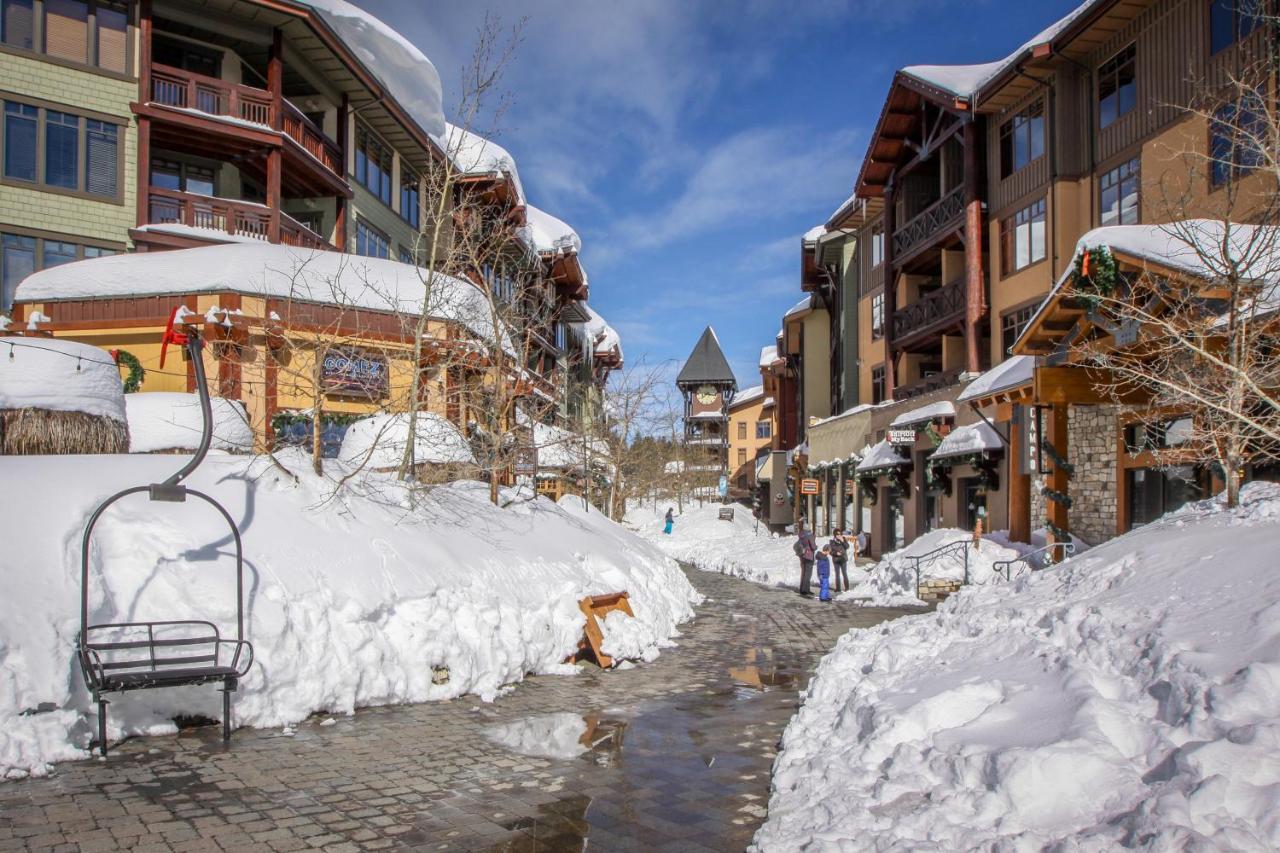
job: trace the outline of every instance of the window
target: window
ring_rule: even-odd
[[[4,177],[36,182],[36,156],[38,109],[30,105],[12,102],[5,102],[4,153]]]
[[[1101,226],[1138,224],[1139,220],[1139,185],[1140,163],[1139,158],[1134,158],[1104,174],[1100,179]]]
[[[1105,128],[1132,110],[1136,104],[1136,46],[1131,44],[1104,63],[1098,69],[1099,88],[1098,92],[1099,126]]]
[[[117,250],[99,247],[85,246],[83,249],[83,255],[85,259],[89,259],[110,256],[118,254]]]
[[[1210,38],[1211,54],[1216,54],[1252,33],[1258,27],[1257,7],[1260,0],[1210,0]]]
[[[871,234],[871,263],[873,268],[880,266],[883,262],[884,258],[884,235],[882,226],[877,225],[873,227]]]
[[[73,243],[45,239],[43,244],[42,267],[46,269],[77,260],[77,245]]]
[[[190,163],[179,162],[157,157],[152,159],[150,185],[158,188],[210,196],[214,196],[214,172],[212,168]]]
[[[737,423],[737,439],[744,442],[747,438],[747,425],[745,421],[742,421]]]
[[[152,57],[154,63],[165,65],[210,77],[220,77],[221,61],[221,54],[188,42],[166,38],[160,35],[154,35],[152,46]],[[215,109],[205,111],[218,112]]]
[[[1130,469],[1126,471],[1130,528],[1137,527],[1155,520],[1165,513],[1178,509],[1190,501],[1202,499],[1208,490],[1204,488],[1206,479],[1200,470],[1192,466],[1175,466],[1162,469],[1148,468]]]
[[[747,460],[747,452],[745,448],[738,448],[737,453],[737,462],[738,466],[745,465]]]
[[[504,303],[510,303],[515,299],[516,284],[505,263],[497,266],[485,265],[481,271],[482,277],[496,297]]]
[[[392,155],[390,149],[369,131],[360,126],[357,130],[356,175],[357,180],[385,204],[391,205],[391,194]]]
[[[1254,92],[1244,94],[1239,102],[1224,104],[1216,110],[1210,124],[1210,158],[1211,184],[1220,186],[1253,170],[1264,162],[1262,146],[1266,144],[1268,132],[1261,95]]]
[[[871,304],[871,334],[873,340],[878,340],[884,335],[884,295],[881,293],[872,297]]]
[[[96,54],[95,63],[105,70],[123,74],[127,71],[127,34],[128,16],[124,8],[114,8],[98,2],[95,9]]]
[[[410,170],[402,166],[401,173],[400,200],[400,216],[417,230],[420,219],[420,190],[419,176]]]
[[[51,56],[83,64],[88,63],[88,3],[83,0],[44,0],[44,26],[45,52]]]
[[[402,246],[398,251],[398,258],[401,263],[412,265],[416,265],[417,262],[413,250]]]
[[[772,435],[770,421],[758,421],[756,424],[756,439],[770,439]]]
[[[1179,447],[1191,440],[1194,434],[1194,422],[1190,416],[1182,416],[1158,423],[1139,423],[1126,426],[1124,432],[1126,449],[1129,454],[1134,455],[1149,451],[1156,451]]]
[[[1001,319],[1001,337],[1002,353],[1008,354],[1012,346],[1030,321],[1036,310],[1036,305],[1029,305],[1004,314]]]
[[[84,258],[92,258],[115,254],[118,250],[110,248],[80,245],[70,240],[6,233],[0,235],[0,310],[7,311],[12,305],[17,286],[22,280],[35,271]]]
[[[360,219],[357,223],[357,238],[356,255],[389,259],[390,246],[388,237],[372,227]]]
[[[96,120],[86,119],[86,150],[84,166],[84,185],[86,192],[97,195],[117,196],[118,129],[116,125]],[[209,194],[212,194],[212,183],[210,179]]]
[[[34,17],[33,0],[0,0],[0,41],[9,46],[30,50],[34,48]]]
[[[1003,261],[1002,273],[1006,275],[1022,269],[1042,260],[1046,257],[1046,204],[1044,199],[1040,199],[1001,222],[1001,233]]]
[[[871,403],[877,405],[884,402],[886,393],[886,373],[885,368],[881,366],[872,369],[871,375],[872,395]]]
[[[1001,178],[1006,178],[1043,156],[1045,149],[1045,133],[1043,109],[1043,100],[1037,100],[1004,123],[1001,128]]]
[[[45,131],[45,185],[75,190],[77,182],[80,119],[76,116],[51,110],[46,112]]]

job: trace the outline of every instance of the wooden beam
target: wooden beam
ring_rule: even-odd
[[[1113,384],[1115,380],[1107,371],[1096,368],[1074,367],[1037,367],[1034,374],[1034,397],[1037,404],[1058,405],[1072,404],[1083,405],[1105,405],[1117,403],[1138,404],[1146,402],[1149,398],[1145,393],[1134,391],[1115,397],[1099,391],[1098,387]]]

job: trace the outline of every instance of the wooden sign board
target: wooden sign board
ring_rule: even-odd
[[[807,478],[800,481],[800,495],[818,495],[820,492],[820,480]]]
[[[845,494],[851,496],[855,494],[856,486],[856,481],[851,479],[845,481]]]
[[[912,429],[892,429],[888,431],[888,439],[891,445],[911,445],[915,443],[917,439],[917,432]]]

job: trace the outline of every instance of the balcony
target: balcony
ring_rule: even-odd
[[[272,210],[264,205],[168,190],[152,187],[149,192],[147,224],[155,226],[181,226],[167,232],[160,230],[154,233],[167,234],[193,243],[251,239],[270,242]],[[334,246],[322,237],[281,211],[279,243],[317,250],[335,250]]]
[[[151,71],[151,102],[165,106],[191,110],[261,126],[266,129],[275,129],[275,114],[273,97],[270,91],[236,84],[165,65],[153,64]]]
[[[342,155],[338,145],[330,139],[292,104],[286,100],[284,104],[283,129],[286,135],[294,141],[331,172],[339,175],[343,173]]]
[[[893,314],[893,344],[895,348],[908,348],[913,344],[932,339],[939,333],[963,322],[966,306],[965,279],[958,279],[927,294]]]
[[[957,383],[962,371],[958,369],[948,371],[924,377],[909,385],[896,387],[893,391],[893,400],[898,401],[907,400],[949,387]]]
[[[911,219],[897,225],[893,235],[893,262],[899,265],[924,248],[937,236],[955,230],[964,224],[964,189],[962,185],[955,188]]]

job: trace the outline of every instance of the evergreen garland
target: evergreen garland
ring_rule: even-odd
[[[1074,478],[1075,467],[1061,457],[1051,443],[1042,438],[1040,442],[1040,450],[1047,455],[1057,470],[1063,471],[1069,480]],[[1069,511],[1073,504],[1073,499],[1068,495],[1057,491],[1045,485],[1041,490],[1041,494],[1048,500],[1063,506]],[[1069,531],[1055,525],[1046,514],[1044,521],[1045,526],[1057,541],[1071,542]]]
[[[936,448],[941,444],[943,437],[938,431],[934,422],[930,420],[926,425],[925,432],[933,447]]]
[[[1104,298],[1110,296],[1115,292],[1119,275],[1114,257],[1106,246],[1100,246],[1085,249],[1075,258],[1071,275],[1072,290],[1095,311]]]
[[[138,391],[145,377],[145,371],[138,358],[128,351],[120,349],[113,349],[110,353],[117,365],[126,367],[129,372],[123,383],[123,393],[130,394]]]

